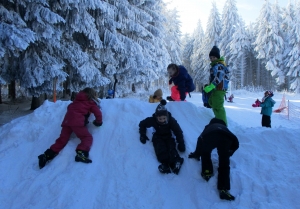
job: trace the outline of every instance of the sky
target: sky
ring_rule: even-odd
[[[189,33],[193,33],[199,19],[201,20],[203,29],[205,30],[210,11],[212,7],[212,0],[162,0],[168,4],[168,9],[177,8],[180,16],[179,20],[181,21],[181,30],[182,34]],[[265,0],[236,0],[237,4],[238,11],[241,16],[247,25],[252,22],[255,22],[259,15],[262,6]],[[216,0],[219,13],[222,14],[223,7],[226,0]],[[288,4],[288,0],[278,0],[279,6],[284,7]],[[270,0],[271,3],[275,2],[275,0]]]

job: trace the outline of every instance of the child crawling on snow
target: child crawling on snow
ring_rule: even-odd
[[[94,125],[98,127],[102,125],[102,114],[100,108],[99,100],[97,99],[95,90],[91,88],[86,88],[77,94],[75,100],[68,106],[67,111],[61,126],[62,126],[61,134],[54,144],[42,154],[38,156],[40,169],[44,167],[46,163],[53,159],[64,148],[68,141],[73,131],[82,142],[77,146],[76,151],[75,161],[78,162],[90,163],[92,162],[89,158],[89,152],[93,141],[93,137],[89,132],[86,126],[89,123],[88,120],[90,113],[94,114],[96,119],[93,122]]]
[[[157,107],[155,112],[152,117],[148,117],[140,122],[139,126],[140,140],[144,145],[149,138],[146,135],[147,128],[153,127],[155,130],[152,139],[153,144],[157,159],[162,164],[157,167],[161,173],[172,173],[178,174],[183,163],[184,159],[180,157],[176,149],[176,144],[175,140],[172,136],[172,132],[176,136],[176,140],[178,144],[177,147],[180,152],[185,152],[185,145],[183,137],[183,133],[178,123],[167,110],[165,106],[167,101],[163,99]]]

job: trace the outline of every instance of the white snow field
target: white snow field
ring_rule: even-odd
[[[218,161],[216,150],[212,153],[215,175],[208,183],[200,177],[200,162],[188,158],[188,154],[195,149],[197,138],[205,126],[213,116],[212,110],[202,107],[201,94],[195,94],[186,102],[168,102],[167,107],[183,129],[187,151],[180,155],[186,158],[179,175],[170,174],[164,175],[160,173],[157,168],[159,164],[156,159],[152,143],[148,141],[144,146],[139,140],[138,125],[140,120],[152,115],[157,105],[134,99],[122,99],[102,100],[103,118],[103,127],[94,127],[91,122],[88,127],[94,138],[93,146],[90,152],[91,164],[78,163],[74,161],[76,145],[80,142],[74,135],[58,156],[41,170],[38,167],[38,155],[44,152],[55,140],[59,135],[61,129],[60,125],[66,111],[67,106],[70,102],[46,102],[31,114],[14,120],[0,128],[0,208],[6,209],[35,208],[59,209],[63,208],[128,209],[146,208],[165,209],[191,209],[212,208],[221,209],[225,208],[286,209],[300,208],[300,135],[299,122],[292,120],[287,120],[284,116],[272,114],[272,129],[260,127],[260,108],[252,108],[251,105],[256,98],[261,98],[262,94],[254,94],[241,91],[235,93],[234,103],[226,103],[226,108],[229,124],[229,129],[236,134],[240,142],[240,147],[231,158],[231,193],[236,196],[236,200],[231,202],[220,200],[216,186]],[[282,95],[274,95],[276,102],[275,107],[279,106]],[[289,95],[295,102],[300,102],[299,96]],[[147,134],[151,138],[151,128]],[[90,122],[94,119],[91,115]]]

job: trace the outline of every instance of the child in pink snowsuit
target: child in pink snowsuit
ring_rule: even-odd
[[[76,96],[75,100],[67,107],[67,112],[61,125],[62,127],[61,133],[59,137],[53,145],[42,154],[38,156],[39,160],[39,167],[42,168],[60,152],[66,145],[73,131],[82,142],[77,146],[76,151],[77,154],[74,161],[78,162],[91,163],[92,161],[88,158],[91,145],[92,145],[93,139],[86,126],[89,123],[88,120],[90,113],[94,114],[96,118],[93,123],[96,126],[102,126],[102,114],[100,108],[99,100],[97,99],[95,90],[91,88],[85,88],[84,90],[79,92]]]

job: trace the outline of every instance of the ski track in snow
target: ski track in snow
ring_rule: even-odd
[[[193,98],[187,99],[193,102],[170,102],[166,106],[183,129],[187,151],[179,154],[186,159],[178,176],[173,174],[164,175],[160,174],[157,168],[159,164],[156,159],[151,140],[144,145],[139,140],[138,125],[141,120],[152,115],[157,105],[134,99],[124,99],[102,100],[103,127],[96,127],[91,123],[87,125],[95,140],[90,152],[91,164],[76,163],[74,160],[76,147],[80,140],[72,135],[70,141],[57,157],[43,169],[39,170],[37,156],[47,149],[59,135],[61,129],[60,125],[66,111],[67,106],[70,102],[46,102],[31,114],[14,120],[0,128],[0,164],[1,168],[0,177],[0,208],[110,208],[250,208],[260,209],[271,208],[298,208],[300,204],[300,196],[299,187],[300,177],[299,173],[300,167],[299,159],[300,155],[299,130],[298,123],[286,120],[282,116],[273,114],[272,119],[273,128],[269,129],[260,127],[260,108],[248,108],[255,97],[244,100],[242,96],[237,95],[232,104],[225,104],[229,123],[230,130],[238,136],[240,143],[240,147],[231,159],[231,193],[236,196],[236,201],[229,202],[219,199],[216,185],[217,179],[218,156],[215,149],[212,154],[212,158],[214,169],[214,176],[208,183],[200,177],[201,163],[188,158],[188,154],[194,150],[199,135],[205,126],[213,116],[212,110],[203,107],[199,94],[193,94]],[[151,139],[153,129],[149,129],[147,135]],[[280,103],[282,97],[278,96],[276,106]],[[94,116],[90,116],[90,122],[94,120]]]

